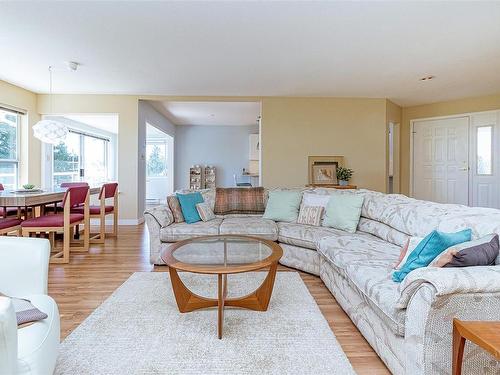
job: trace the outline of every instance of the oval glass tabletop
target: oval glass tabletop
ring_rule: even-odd
[[[282,249],[274,242],[254,237],[233,235],[216,235],[195,238],[175,243],[165,250],[162,256],[163,261],[168,265],[177,269],[193,272],[206,273],[221,273],[244,272],[250,270],[265,267],[280,258],[282,254]]]

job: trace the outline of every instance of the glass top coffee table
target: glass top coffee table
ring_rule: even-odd
[[[183,313],[209,307],[218,307],[218,338],[222,339],[224,306],[230,306],[244,308],[257,311],[267,311],[274,284],[278,262],[283,253],[281,247],[275,242],[254,237],[239,235],[215,235],[194,238],[174,243],[162,253],[161,258],[168,265],[173,290],[179,311]],[[264,281],[255,291],[245,296],[237,298],[227,298],[227,275],[255,271],[269,267],[269,271]],[[181,280],[177,271],[183,271],[202,274],[212,274],[218,276],[218,284],[217,299],[202,297],[190,291]]]

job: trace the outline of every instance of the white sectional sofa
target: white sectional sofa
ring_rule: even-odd
[[[410,236],[423,237],[434,229],[449,232],[471,227],[475,239],[491,233],[500,233],[500,210],[440,204],[412,199],[402,195],[391,195],[365,190],[341,191],[341,194],[364,194],[362,213],[357,232],[352,234],[337,229],[265,220],[256,215],[227,215],[211,221],[192,224],[181,223],[165,225],[171,215],[167,206],[159,206],[144,212],[149,231],[151,263],[163,264],[158,254],[172,242],[199,235],[232,233],[258,236],[279,242],[284,251],[281,264],[320,276],[327,287],[389,369],[396,374],[451,374],[451,345],[452,321],[454,317],[466,320],[500,320],[500,269],[498,257],[495,266],[459,268],[424,268],[412,271],[400,285],[391,280],[391,270],[399,256],[401,248]],[[500,366],[494,359],[472,344],[466,344],[463,374],[500,374]],[[332,194],[330,189],[307,189],[318,194]],[[205,200],[212,202],[214,191],[203,191]]]

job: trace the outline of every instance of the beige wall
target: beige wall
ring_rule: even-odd
[[[410,121],[415,119],[444,116],[500,109],[500,94],[484,96],[457,100],[410,107],[403,108],[402,115],[401,140],[401,188],[403,194],[409,194],[410,170]]]
[[[138,97],[123,95],[54,95],[53,102],[54,112],[51,113],[49,95],[38,95],[38,112],[43,115],[50,114],[86,114],[107,113],[118,114],[119,118],[118,149],[118,179],[120,194],[120,219],[132,221],[142,216],[138,211],[138,107]],[[38,152],[39,158],[42,152]]]
[[[20,183],[24,184],[29,182],[39,186],[41,182],[41,176],[40,171],[41,165],[40,161],[41,145],[40,141],[33,137],[32,126],[41,119],[37,111],[36,105],[37,101],[36,94],[3,81],[0,81],[0,105],[12,106],[27,111],[27,115],[24,119],[20,131],[20,144],[19,163]]]
[[[393,192],[396,193],[400,192],[400,131],[402,119],[402,108],[389,100],[386,100],[386,121],[387,127],[386,134],[390,133],[389,132],[389,124],[392,123],[395,125],[394,129],[393,148],[394,146],[393,165]],[[387,153],[386,162],[387,174],[388,176],[389,158],[389,139],[390,138],[386,137],[387,146]],[[387,181],[386,191],[389,191],[388,184],[388,178]]]
[[[386,99],[324,98],[268,98],[262,98],[262,182],[265,187],[300,187],[308,183],[308,155],[344,155],[346,166],[355,170],[352,182],[360,187],[384,191],[386,187]]]

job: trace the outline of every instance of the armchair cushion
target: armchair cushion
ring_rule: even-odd
[[[402,309],[406,308],[412,297],[421,286],[426,283],[430,284],[434,287],[437,296],[461,293],[500,293],[500,266],[479,266],[477,267],[455,268],[443,268],[429,267],[417,269],[409,273],[400,285],[399,289],[400,293],[396,306]]]
[[[174,216],[171,210],[168,205],[162,205],[149,208],[143,213],[152,217],[160,227],[165,227],[173,223],[174,223]]]

